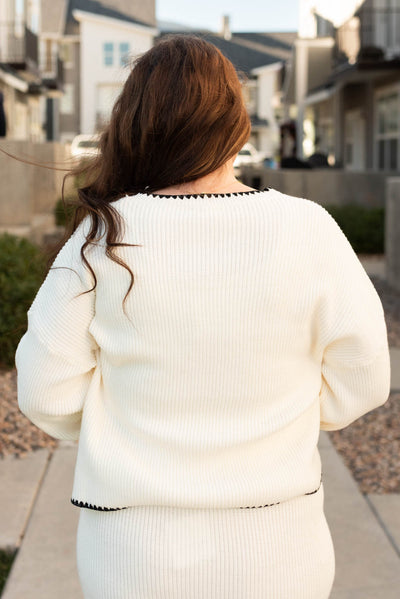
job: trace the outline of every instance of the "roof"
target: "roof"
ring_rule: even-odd
[[[308,90],[307,92],[307,96],[313,94],[323,91],[329,90],[335,86],[335,83],[329,77],[325,82]]]
[[[249,47],[257,50],[269,53],[281,59],[286,60],[291,56],[293,45],[298,36],[297,32],[232,32],[232,38],[243,44],[245,44]]]
[[[66,14],[69,0],[47,0],[41,0],[41,33],[58,33],[62,34],[64,30]]]
[[[0,63],[0,79],[4,80],[13,87],[25,93],[32,94],[42,94],[46,89],[42,79],[29,71],[18,70],[6,63]]]
[[[119,10],[110,7],[106,1],[94,0],[67,0],[68,4],[66,19],[66,33],[75,33],[79,25],[71,12],[76,9],[97,15],[118,19],[123,21],[140,25],[147,27],[151,27],[152,26]]]
[[[267,48],[262,49],[250,47],[245,40],[241,40],[236,34],[232,34],[232,38],[228,40],[219,34],[205,30],[194,30],[189,33],[197,35],[210,42],[220,49],[223,54],[232,62],[237,70],[242,71],[248,75],[250,74],[252,69],[278,62],[283,59],[272,52]],[[159,39],[164,36],[170,34],[176,34],[176,31],[162,31],[158,38]]]
[[[164,31],[164,30],[172,32],[172,31],[179,32],[190,32],[196,29],[190,26],[163,19],[157,19],[157,27],[160,31]]]

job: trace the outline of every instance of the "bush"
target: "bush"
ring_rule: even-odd
[[[15,366],[15,352],[19,341],[27,327],[27,312],[36,294],[46,275],[46,261],[41,249],[28,240],[4,232],[0,237],[0,367],[7,368]]]
[[[356,253],[366,253],[380,254],[384,253],[384,227],[385,215],[384,208],[368,208],[353,204],[342,206],[331,205],[324,207],[336,221],[348,239]]]
[[[1,594],[5,585],[7,578],[9,574],[15,558],[18,551],[18,549],[12,550],[5,550],[1,549],[0,552],[0,594]]]
[[[55,221],[57,226],[65,226],[72,218],[75,211],[75,206],[71,202],[75,200],[75,195],[70,195],[65,197],[65,207],[60,197],[57,201],[54,209]]]
[[[64,197],[65,203],[65,207],[61,197],[58,199],[54,208],[55,221],[57,226],[65,226],[72,218],[76,208],[76,202],[78,198],[77,189],[84,186],[86,181],[86,177],[85,173],[82,173],[73,177],[73,188],[72,192]],[[89,159],[83,156],[80,161],[80,165],[84,165],[88,163]]]

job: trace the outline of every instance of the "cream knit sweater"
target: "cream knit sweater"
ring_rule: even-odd
[[[38,427],[57,439],[79,440],[71,502],[96,509],[148,505],[222,508],[269,505],[317,490],[321,480],[321,462],[317,444],[320,430],[338,430],[387,401],[390,391],[390,361],[385,318],[380,298],[345,235],[326,209],[314,202],[269,189],[257,192],[206,195],[170,196],[140,194],[121,198],[112,204],[124,219],[123,241],[141,246],[116,248],[117,253],[130,267],[136,279],[126,302],[127,319],[121,305],[131,280],[128,271],[105,256],[105,235],[85,253],[97,276],[96,291],[73,297],[93,286],[93,280],[79,254],[90,224],[87,216],[58,254],[51,268],[28,312],[28,329],[19,342],[16,357],[19,409]]]

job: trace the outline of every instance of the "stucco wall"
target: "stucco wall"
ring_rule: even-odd
[[[5,231],[26,236],[34,240],[39,240],[41,235],[45,232],[50,232],[55,226],[53,210],[57,200],[61,195],[62,179],[66,172],[53,170],[25,163],[1,153],[0,162],[0,179],[2,183],[0,187],[0,232]],[[39,143],[16,140],[8,140],[4,139],[1,143],[1,148],[10,153],[22,159],[45,163],[54,167],[67,169],[71,167],[68,148],[57,142],[43,142]],[[65,195],[73,183],[67,179]]]
[[[383,207],[385,203],[385,182],[388,174],[384,172],[352,172],[339,169],[273,169],[245,167],[241,179],[247,185],[253,185],[256,178],[260,179],[260,187],[271,187],[289,195],[306,198],[324,205],[342,205],[352,203],[370,207]]]

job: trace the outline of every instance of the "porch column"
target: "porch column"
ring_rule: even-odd
[[[400,177],[388,177],[386,180],[385,225],[385,244],[386,266],[386,281],[396,290],[400,291]]]
[[[333,112],[334,134],[335,162],[341,168],[343,168],[344,151],[343,147],[344,131],[344,113],[343,90],[343,84],[337,82],[336,88],[336,92],[333,97]]]
[[[365,114],[366,116],[365,120],[366,125],[366,146],[365,150],[366,162],[366,170],[372,170],[374,165],[374,159],[373,161],[374,153],[374,104],[373,89],[374,89],[372,81],[367,81],[365,88]]]
[[[307,40],[297,39],[296,42],[296,47],[295,90],[295,100],[297,108],[296,127],[296,157],[303,160],[303,145],[304,123],[304,114],[305,110],[304,101],[307,93],[308,81],[308,55]]]

